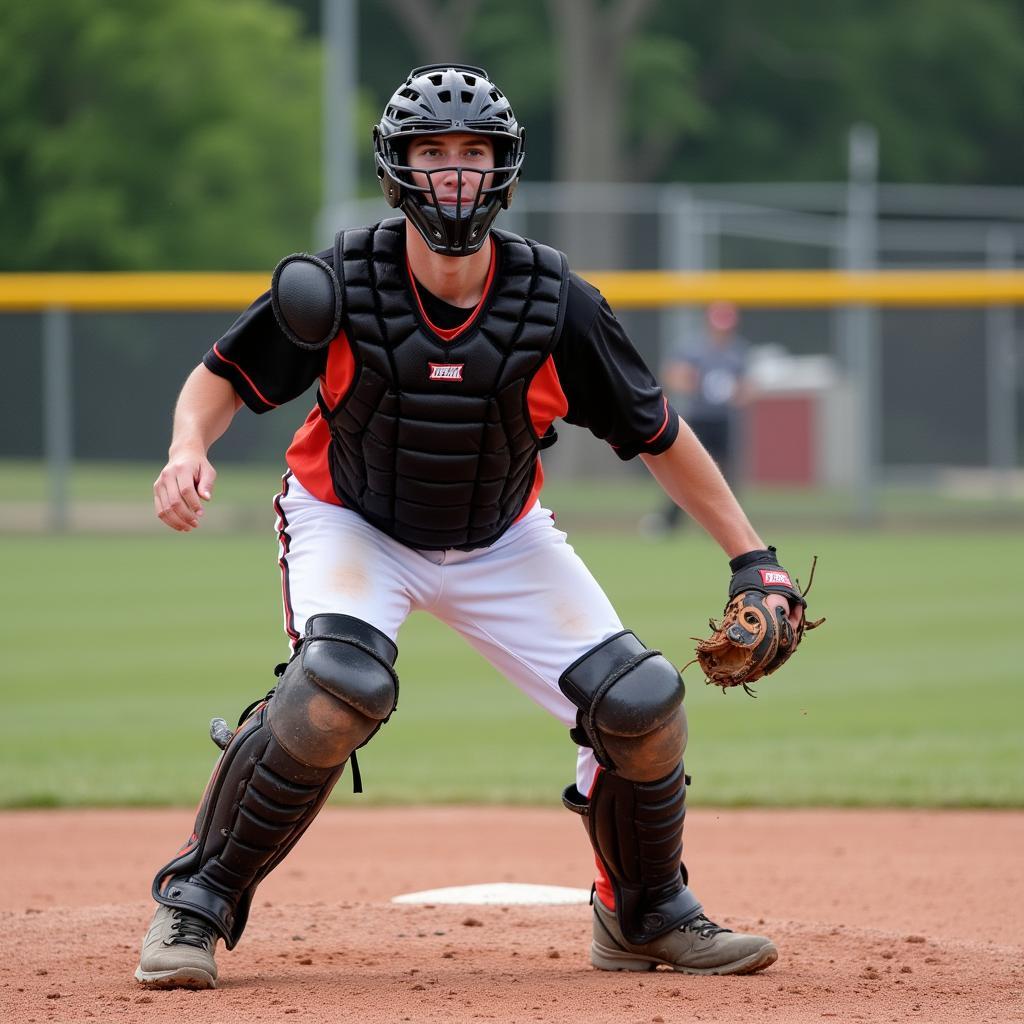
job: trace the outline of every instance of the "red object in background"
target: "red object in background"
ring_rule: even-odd
[[[751,482],[761,484],[793,484],[810,486],[816,482],[816,457],[814,437],[815,395],[794,395],[790,396],[762,396],[753,400],[746,410],[746,434],[749,445],[747,456],[747,475]]]

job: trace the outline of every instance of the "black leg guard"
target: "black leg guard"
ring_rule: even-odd
[[[564,806],[582,816],[594,849],[613,887],[618,923],[627,941],[641,946],[698,916],[703,908],[686,885],[686,872],[681,863],[686,781],[681,761],[673,772],[656,782],[632,782],[610,771],[599,771],[589,802],[573,784],[562,793]]]
[[[570,732],[577,744],[591,746],[604,770],[599,770],[589,802],[573,785],[563,793],[564,806],[582,815],[596,855],[613,888],[619,927],[627,941],[641,946],[700,915],[702,907],[686,886],[686,873],[681,861],[686,782],[682,762],[686,739],[686,718],[682,706],[684,687],[679,671],[658,652],[647,648],[631,631],[624,631],[605,640],[568,667],[559,680],[560,689],[578,707],[577,727]]]
[[[158,873],[152,886],[155,901],[188,910],[211,922],[231,949],[242,935],[256,886],[295,845],[322,805],[343,770],[344,764],[329,769],[311,768],[293,759],[276,740],[266,723],[267,710],[265,705],[239,729],[223,756],[202,803],[190,844]]]
[[[301,647],[287,667],[270,702],[260,704],[230,739],[204,796],[189,844],[155,876],[152,890],[155,901],[199,915],[217,929],[230,950],[242,935],[256,887],[295,845],[326,800],[354,749],[369,739],[394,710],[398,684],[392,666],[398,652],[389,639],[367,624],[346,616],[320,615],[309,621]]]

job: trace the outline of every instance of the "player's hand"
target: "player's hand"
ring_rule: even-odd
[[[780,608],[784,610],[789,623],[795,634],[797,633],[800,623],[804,616],[803,606],[797,602],[790,602],[784,595],[771,594],[766,597],[765,604],[774,611]]]
[[[198,527],[204,513],[202,502],[211,500],[216,471],[202,450],[190,449],[176,451],[172,449],[168,462],[154,483],[154,504],[157,517],[167,526],[179,532],[187,532]]]

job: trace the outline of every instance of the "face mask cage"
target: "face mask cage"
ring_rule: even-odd
[[[504,147],[507,158],[501,165],[485,168],[470,168],[451,165],[427,169],[414,167],[401,161],[393,146],[377,136],[375,149],[378,174],[390,205],[400,207],[433,251],[450,256],[465,256],[479,251],[499,210],[508,206],[525,157],[518,139],[514,145]],[[456,171],[456,194],[441,201],[437,187],[443,177]],[[425,179],[425,184],[417,183],[416,176]]]

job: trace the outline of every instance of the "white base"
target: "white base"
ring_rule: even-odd
[[[391,902],[402,904],[456,904],[479,905],[553,905],[586,904],[590,898],[590,890],[559,886],[512,883],[485,883],[465,886],[442,888],[394,896]]]

